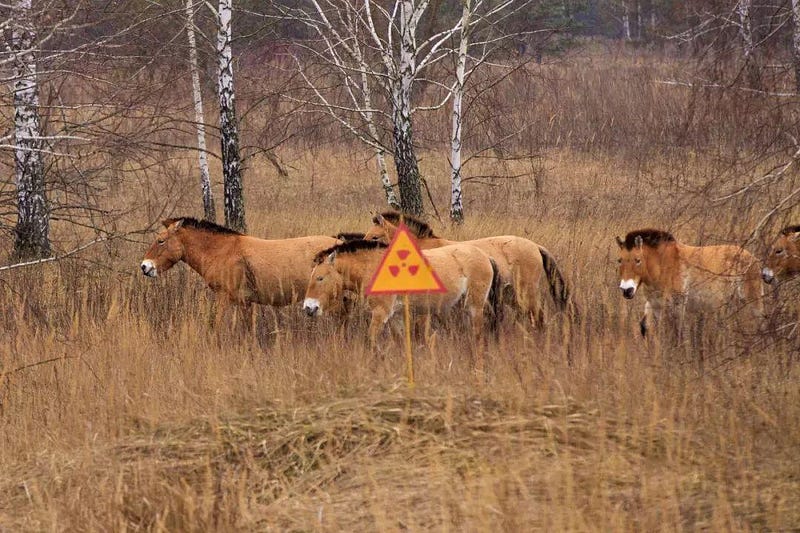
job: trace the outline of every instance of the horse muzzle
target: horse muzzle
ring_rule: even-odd
[[[312,317],[319,316],[322,312],[320,305],[318,300],[311,298],[306,298],[303,303],[303,309],[308,317]]]
[[[157,277],[157,269],[154,263],[150,260],[145,260],[141,263],[140,267],[143,274],[148,277]]]
[[[635,288],[631,287],[627,287],[629,288],[622,288],[621,290],[624,298],[628,299],[632,299],[634,297],[635,293]]]
[[[775,280],[775,276],[773,270],[769,268],[766,267],[762,269],[761,276],[764,282],[770,284]]]
[[[621,280],[619,287],[622,292],[623,296],[627,299],[631,299],[634,297],[637,287],[636,283],[633,279]]]

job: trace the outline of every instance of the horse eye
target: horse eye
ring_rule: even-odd
[[[775,255],[779,255],[783,254],[784,250],[782,249],[778,249],[774,251]]]
[[[315,279],[319,282],[321,282],[325,279],[324,278],[323,276],[319,276]]]
[[[636,258],[638,259],[635,260],[636,265],[640,265],[641,263],[641,259]]]
[[[618,264],[622,264],[622,259],[620,258],[618,258],[617,261]]]
[[[165,240],[161,239],[158,239],[157,242],[159,246],[161,246],[165,244]]]
[[[379,237],[378,236],[374,236],[373,235],[372,240],[375,241],[379,240]]]

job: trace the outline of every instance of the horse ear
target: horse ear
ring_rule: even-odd
[[[374,224],[383,226],[385,222],[385,221],[384,217],[380,214],[375,214],[373,218],[373,222]]]
[[[173,229],[177,229],[180,228],[183,223],[184,219],[173,219],[169,218],[163,220],[162,223],[164,227],[169,229],[170,227],[174,225]]]
[[[624,241],[618,236],[615,237],[615,238],[617,245],[621,248],[625,247],[624,246]]]
[[[796,240],[800,239],[800,231],[796,232],[794,232],[789,235],[790,239],[794,241],[798,241]]]
[[[336,256],[336,251],[335,251],[328,255],[327,261],[329,264],[333,264],[334,261]]]
[[[635,246],[639,248],[641,248],[643,245],[643,240],[641,235],[637,235],[635,238]]]

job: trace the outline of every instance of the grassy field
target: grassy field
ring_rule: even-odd
[[[486,380],[476,380],[460,328],[438,329],[431,343],[415,342],[418,388],[407,390],[401,346],[389,340],[376,354],[367,350],[363,315],[345,328],[331,318],[307,319],[297,307],[278,310],[260,308],[249,333],[211,331],[213,300],[198,276],[183,264],[154,280],[142,277],[137,266],[153,234],[99,246],[75,260],[4,273],[0,280],[0,528],[11,530],[364,530],[527,531],[788,530],[800,527],[800,378],[791,326],[798,320],[791,285],[766,294],[771,319],[764,334],[750,338],[729,327],[710,326],[687,340],[643,341],[636,332],[643,300],[624,301],[617,290],[615,236],[648,225],[669,230],[690,243],[744,242],[759,217],[734,205],[715,208],[684,191],[718,173],[717,158],[689,151],[637,158],[624,150],[599,152],[562,147],[529,161],[476,163],[470,175],[528,173],[527,177],[466,186],[466,224],[457,230],[434,221],[437,232],[456,239],[510,233],[533,239],[553,252],[584,314],[580,323],[568,323],[550,309],[545,330],[535,332],[523,321],[507,316],[499,340],[488,347]],[[281,153],[293,165],[289,178],[281,178],[264,162],[253,161],[246,175],[249,232],[258,236],[281,237],[368,229],[371,209],[382,210],[379,188],[368,155],[348,147]],[[146,199],[167,195],[171,215],[198,215],[199,203],[190,156],[168,162],[185,181],[169,187],[154,180],[109,196],[109,203],[147,205]],[[119,231],[143,229],[160,216],[156,208],[130,213]],[[443,152],[425,152],[421,163],[426,176],[447,176]],[[447,182],[430,178],[435,199],[447,198]],[[758,254],[762,242],[747,243]]]

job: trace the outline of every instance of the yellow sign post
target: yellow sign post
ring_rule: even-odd
[[[404,296],[405,339],[408,377],[409,387],[414,387],[414,377],[410,319],[409,299],[408,295],[412,293],[440,293],[448,292],[429,264],[405,225],[401,222],[392,241],[386,251],[379,266],[365,290],[365,295],[379,295],[400,294]]]

